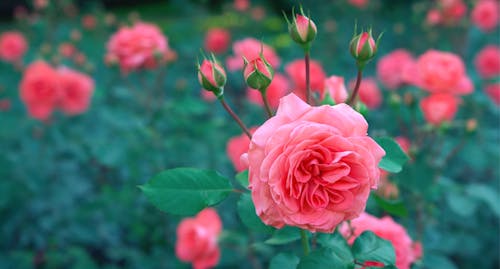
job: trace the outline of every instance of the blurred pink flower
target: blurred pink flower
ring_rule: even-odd
[[[229,46],[231,37],[230,33],[226,29],[220,28],[213,28],[208,30],[205,37],[205,41],[204,45],[206,50],[210,52],[212,52],[218,54],[226,52]]]
[[[234,167],[237,172],[242,172],[248,168],[248,164],[240,159],[242,155],[248,152],[250,141],[247,135],[243,133],[239,136],[233,137],[228,141],[226,148],[226,153],[232,163]],[[250,133],[254,134],[256,127],[250,128]]]
[[[302,59],[298,59],[294,61],[289,63],[285,67],[285,71],[288,76],[293,84],[295,94],[304,100],[306,95],[306,84],[305,61]],[[323,92],[325,88],[326,73],[320,63],[314,60],[310,60],[310,86],[312,91],[318,92],[320,96],[323,96]]]
[[[266,93],[270,106],[274,109],[278,107],[280,99],[287,94],[290,90],[290,85],[288,79],[282,74],[276,73],[271,83],[268,87]],[[247,88],[247,97],[249,101],[255,104],[262,106],[264,105],[261,94],[258,90]]]
[[[392,90],[399,88],[404,82],[404,73],[410,65],[414,63],[414,59],[410,52],[404,49],[397,49],[386,55],[381,58],[377,63],[377,74],[378,78],[381,82],[387,89]]]
[[[500,48],[495,45],[488,45],[481,49],[477,54],[474,60],[474,63],[477,71],[482,78],[488,79],[493,78],[500,75]]]
[[[500,105],[500,83],[493,83],[495,84],[491,84],[485,87],[485,92],[494,103],[498,106]]]
[[[487,32],[491,31],[498,25],[500,14],[500,6],[498,2],[494,0],[479,0],[475,5],[473,9],[471,15],[471,22],[483,31]]]
[[[345,85],[344,78],[339,76],[331,76],[327,78],[326,78],[324,83],[325,87],[322,98],[320,99],[324,99],[327,93],[328,93],[330,97],[334,100],[335,104],[343,103],[347,100],[348,96],[347,90]]]
[[[82,17],[82,25],[84,29],[91,30],[95,29],[97,25],[97,20],[95,16],[91,14],[87,14]]]
[[[233,71],[237,70],[242,69],[244,64],[243,57],[250,61],[259,58],[260,53],[262,48],[262,53],[265,59],[270,63],[272,67],[276,69],[280,64],[280,59],[275,52],[273,48],[263,43],[256,39],[252,38],[247,38],[242,40],[234,42],[233,46],[233,50],[234,56],[227,58],[227,66],[229,70]]]
[[[461,100],[457,97],[453,95],[444,93],[436,93],[424,98],[420,102],[420,107],[424,115],[425,120],[430,124],[435,126],[439,125],[444,122],[452,121],[456,114]]]
[[[233,4],[235,9],[239,11],[245,11],[249,8],[250,4],[250,1],[248,0],[234,0],[234,4]]]
[[[69,115],[81,114],[87,110],[94,90],[94,82],[92,78],[87,75],[71,69],[63,67],[58,69],[59,80],[61,92],[61,96],[59,104],[63,112]]]
[[[367,5],[369,1],[370,0],[348,0],[348,1],[350,4],[359,8],[365,8]]]
[[[361,82],[358,93],[359,99],[370,109],[375,109],[379,107],[382,103],[383,97],[377,84],[374,78],[364,78]],[[349,89],[354,89],[355,84],[356,80],[351,80],[349,84]]]
[[[10,31],[0,34],[0,59],[9,62],[15,62],[21,60],[28,48],[27,42],[23,34],[17,31]]]

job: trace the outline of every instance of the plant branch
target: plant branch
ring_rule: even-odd
[[[305,64],[306,90],[306,101],[309,105],[310,104],[311,96],[310,77],[310,62],[309,51],[306,50],[305,53],[305,58],[304,56]]]
[[[351,95],[348,101],[347,102],[348,105],[352,106],[355,102],[360,86],[362,78],[362,70],[360,69],[358,69],[357,77],[355,86]]]
[[[301,239],[303,251],[305,256],[307,256],[309,255],[310,249],[308,240],[306,232],[304,229],[301,229],[300,231],[301,235]]]
[[[264,105],[268,118],[274,117],[271,109],[269,103],[266,92],[267,92],[267,89],[263,91],[260,91]]]
[[[238,124],[245,134],[246,134],[251,140],[252,136],[249,130],[241,120],[234,112],[229,106],[224,99],[223,95],[222,97],[219,98],[219,100],[225,109]]]

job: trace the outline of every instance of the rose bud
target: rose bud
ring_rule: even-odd
[[[303,10],[301,8],[301,14],[296,14],[294,17],[293,22],[289,22],[287,18],[289,32],[292,39],[296,42],[301,45],[307,45],[315,39],[317,32],[317,28],[314,22],[303,14]]]
[[[261,57],[253,60],[249,62],[245,60],[244,72],[244,78],[248,86],[254,89],[261,91],[265,91],[270,84],[272,80],[274,75],[274,71],[270,64],[269,64],[261,54]]]
[[[366,63],[372,59],[376,55],[378,43],[380,38],[380,35],[376,41],[373,39],[371,30],[367,32],[363,32],[357,35],[351,40],[350,45],[350,51],[353,57],[356,59],[358,67],[363,68]]]
[[[202,64],[198,66],[198,79],[202,87],[206,90],[213,92],[217,97],[221,97],[223,94],[223,88],[226,82],[227,77],[223,67],[215,61],[215,57],[211,60],[206,60],[208,59],[203,60]]]

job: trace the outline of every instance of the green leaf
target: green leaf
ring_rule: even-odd
[[[270,239],[266,240],[265,243],[273,245],[279,245],[284,244],[295,241],[299,239],[300,239],[300,229],[299,229],[295,227],[286,226],[282,228],[275,231]]]
[[[292,268],[296,268],[300,260],[298,257],[293,254],[289,253],[279,253],[279,254],[272,258],[270,262],[269,269],[281,269]]]
[[[467,217],[472,215],[476,211],[478,203],[477,200],[467,195],[467,194],[456,191],[450,191],[446,193],[446,200],[450,208],[455,213],[463,217]]]
[[[344,237],[337,231],[336,230],[333,234],[329,234],[321,233],[318,234],[317,241],[321,246],[326,247],[335,248],[333,247],[338,247],[341,249],[346,249],[348,253],[349,256],[352,256],[350,251],[350,247]]]
[[[335,249],[331,248],[320,248],[320,249],[313,251],[307,256],[303,257],[297,267],[297,269],[330,269],[334,268],[337,269],[351,269],[355,268],[355,266],[352,257],[347,257],[342,255],[342,253],[338,253]]]
[[[441,255],[435,254],[427,254],[425,255],[424,256],[423,263],[426,269],[427,268],[431,268],[448,269],[457,269],[457,266],[451,261],[446,257]]]
[[[236,175],[236,181],[242,186],[247,189],[248,189],[249,181],[248,176],[249,178],[248,170],[246,170],[241,172]]]
[[[250,194],[242,194],[239,200],[237,205],[238,211],[239,216],[242,222],[251,230],[259,232],[270,233],[273,231],[273,228],[269,226],[266,226],[256,214],[255,208],[252,200]]]
[[[191,168],[176,168],[174,169],[166,170],[155,176],[140,188],[152,204],[161,210],[172,214],[185,215],[191,215],[195,214],[206,207],[213,206],[225,199],[233,189],[228,179],[214,171]]]
[[[402,199],[394,200],[388,200],[381,197],[375,194],[373,195],[372,195],[378,206],[384,210],[385,211],[392,215],[403,217],[407,216],[408,215],[408,211],[404,204],[403,200]]]
[[[356,261],[360,262],[371,261],[376,261],[384,263],[386,265],[395,265],[395,251],[392,245],[389,241],[383,239],[377,236],[371,231],[365,231],[358,237],[356,239],[352,247],[352,252]]]
[[[499,195],[498,191],[493,188],[486,185],[480,184],[471,184],[466,187],[466,191],[468,195],[486,203],[492,210],[497,216],[500,216],[500,206]]]
[[[401,171],[403,166],[409,159],[407,155],[403,151],[400,147],[392,138],[387,137],[375,138],[375,141],[385,150],[386,154],[379,163],[379,167],[389,172],[393,173],[397,173]]]

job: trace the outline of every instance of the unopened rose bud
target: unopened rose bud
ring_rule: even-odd
[[[315,39],[317,32],[317,28],[315,24],[309,17],[305,16],[303,11],[301,7],[300,14],[293,14],[293,19],[294,20],[290,21],[285,17],[287,21],[290,35],[293,40],[304,47],[308,51],[311,42]]]
[[[380,35],[377,42],[373,39],[372,35],[371,30],[367,32],[363,32],[357,35],[351,40],[350,45],[350,52],[357,62],[358,67],[363,68],[367,62],[371,60],[376,55],[378,40],[380,39]]]
[[[204,59],[202,64],[198,66],[198,79],[202,87],[206,90],[213,92],[217,97],[221,97],[223,94],[223,88],[226,82],[227,77],[223,67],[216,62],[215,59],[211,60]]]
[[[251,88],[256,89],[260,91],[265,91],[270,84],[273,78],[274,72],[270,64],[261,56],[260,58],[257,58],[249,62],[245,62],[244,72],[244,78],[247,85]]]

